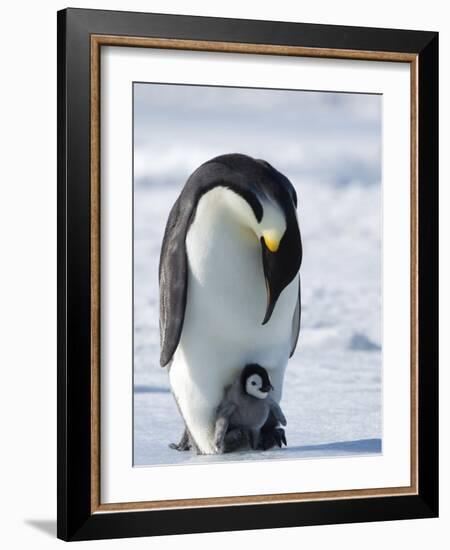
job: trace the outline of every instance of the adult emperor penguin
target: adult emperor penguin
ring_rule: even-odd
[[[226,154],[212,159],[202,165],[190,176],[170,212],[162,245],[159,270],[160,290],[160,304],[161,366],[168,366],[171,388],[186,427],[178,449],[187,449],[193,446],[202,454],[214,454],[214,430],[216,409],[223,396],[224,388],[230,384],[244,365],[255,362],[265,366],[274,385],[273,399],[280,401],[286,365],[296,346],[300,325],[300,268],[302,256],[301,238],[296,213],[297,201],[295,189],[287,178],[266,162],[240,154]],[[269,448],[283,439],[285,433],[270,416],[261,433],[260,448]]]

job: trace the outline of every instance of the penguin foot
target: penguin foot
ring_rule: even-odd
[[[187,446],[183,445],[174,443],[170,443],[169,446],[171,449],[179,451],[188,451],[192,448],[188,445]]]
[[[259,444],[259,448],[263,450],[267,450],[277,446],[281,448],[283,444],[287,446],[287,442],[284,429],[279,427],[274,427],[273,429],[269,430],[262,431],[260,435]]]
[[[189,435],[186,429],[185,429],[179,443],[178,444],[174,443],[169,443],[169,448],[179,451],[189,451],[192,447],[192,445],[190,441]]]
[[[227,453],[236,451],[244,446],[248,445],[248,438],[243,430],[239,428],[233,428],[226,433],[223,443],[223,452]]]

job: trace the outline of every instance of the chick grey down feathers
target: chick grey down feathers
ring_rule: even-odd
[[[244,370],[225,391],[224,397],[217,409],[217,413],[215,429],[215,442],[216,452],[221,453],[225,451],[233,434],[238,433],[242,443],[243,435],[248,436],[248,441],[252,449],[257,449],[261,430],[271,413],[278,424],[286,426],[286,419],[278,403],[267,393],[267,397],[261,399],[248,394],[245,388],[245,382],[250,377],[256,368],[264,371],[268,380],[266,371],[258,365],[248,365]]]

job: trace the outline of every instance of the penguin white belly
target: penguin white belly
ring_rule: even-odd
[[[280,401],[284,374],[289,355],[291,343],[292,321],[298,293],[298,276],[282,291],[269,322],[262,326],[267,302],[266,290],[261,255],[261,246],[255,236],[247,234],[224,213],[222,217],[209,203],[208,208],[202,210],[200,203],[195,220],[190,229],[186,242],[189,266],[187,300],[182,334],[169,371],[171,387],[187,426],[201,452],[205,454],[214,453],[213,438],[216,409],[223,397],[225,388],[248,363],[258,363],[266,368],[274,386],[274,398]],[[214,212],[214,223],[207,222]]]

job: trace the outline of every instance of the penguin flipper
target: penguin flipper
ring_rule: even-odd
[[[281,408],[277,402],[273,400],[271,400],[271,411],[273,414],[275,418],[281,425],[285,426],[287,425],[287,421],[283,412]]]
[[[215,424],[214,443],[215,448],[217,453],[223,453],[225,448],[225,437],[227,433],[228,428],[230,419],[236,409],[235,403],[226,401],[221,403],[217,409],[217,415]]]
[[[181,335],[184,320],[186,304],[188,275],[187,258],[185,240],[189,222],[186,210],[182,211],[179,198],[175,203],[170,213],[166,227],[161,249],[159,269],[160,303],[160,340],[161,348],[160,363],[162,367],[169,364],[178,345]]]
[[[298,341],[300,329],[301,319],[301,286],[300,275],[299,277],[298,298],[292,322],[291,348],[289,357],[291,358],[295,351]]]
[[[284,429],[278,426],[278,422],[272,410],[271,410],[265,424],[260,431],[260,435],[258,448],[263,450],[267,450],[277,446],[281,448],[283,444],[287,446],[287,442]]]

